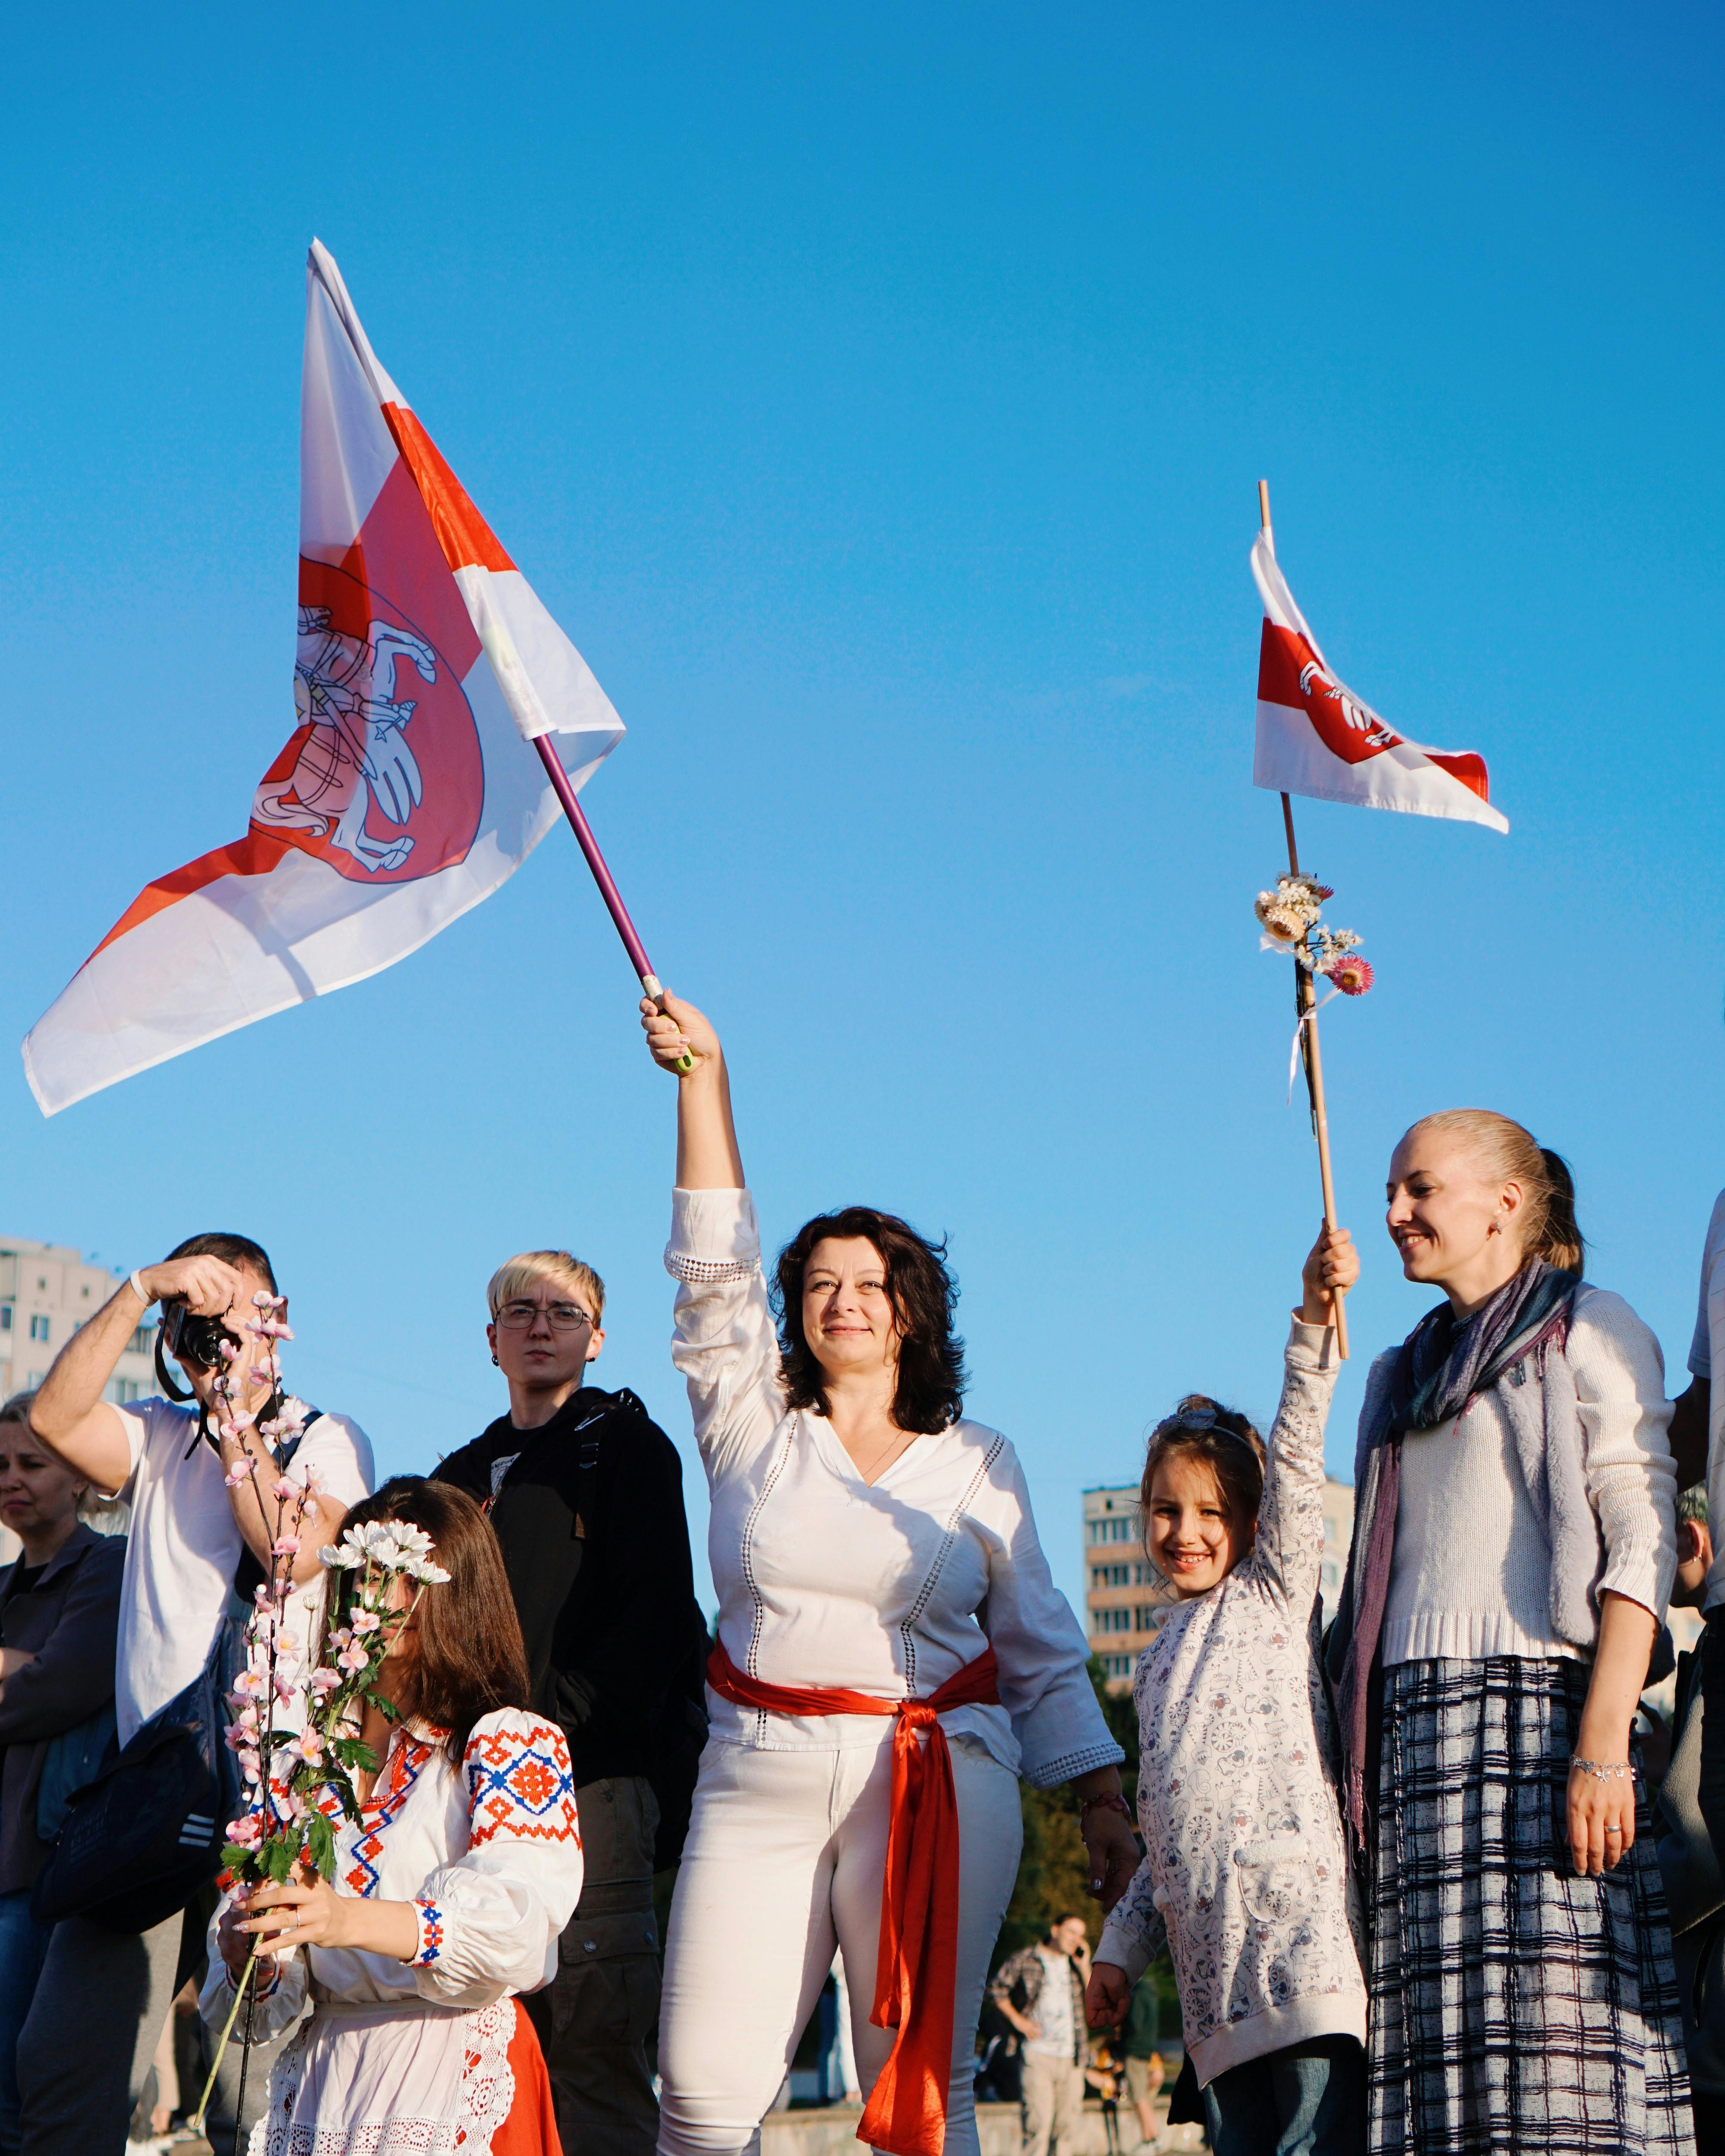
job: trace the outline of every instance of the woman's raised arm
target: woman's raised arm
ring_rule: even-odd
[[[666,994],[662,1012],[650,998],[641,999],[642,1022],[649,1050],[661,1068],[674,1071],[684,1055],[693,1057],[694,1069],[679,1075],[676,1187],[685,1189],[743,1188],[745,1184],[732,1108],[727,1072],[717,1035],[705,1015],[691,1004]]]

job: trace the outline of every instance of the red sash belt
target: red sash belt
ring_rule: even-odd
[[[896,2156],[942,2156],[952,2053],[959,1887],[959,1825],[949,1748],[937,1717],[944,1711],[968,1705],[999,1705],[996,1657],[991,1646],[926,1699],[894,1702],[843,1688],[782,1686],[762,1682],[736,1669],[722,1645],[716,1645],[707,1663],[707,1681],[716,1692],[743,1707],[793,1716],[861,1715],[896,1717],[890,1818],[872,2025],[899,2030],[893,2049],[871,2092],[857,2138]],[[927,1729],[927,1745],[919,1743],[917,1732]]]

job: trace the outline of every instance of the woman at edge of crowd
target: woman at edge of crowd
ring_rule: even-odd
[[[0,1575],[0,2153],[21,2145],[16,2046],[35,1990],[51,1929],[31,1915],[31,1892],[50,1849],[44,1833],[43,1782],[58,1738],[85,1739],[91,1768],[112,1724],[95,1722],[112,1705],[125,1536],[104,1536],[79,1517],[89,1486],[33,1435],[28,1419],[33,1392],[24,1392],[0,1406],[0,1518],[20,1537],[22,1553]]]
[[[711,1498],[710,1559],[721,1608],[709,1676],[712,1720],[668,1931],[660,2038],[662,2156],[735,2156],[757,2140],[838,1945],[845,1968],[865,2110],[858,2138],[907,2156],[977,2156],[972,2053],[988,1961],[1015,1879],[1022,1834],[1017,1775],[1078,1796],[1093,1893],[1111,1907],[1137,1866],[1111,1738],[1088,1679],[1086,1645],[1039,1545],[1023,1473],[1005,1438],[962,1418],[962,1346],[952,1332],[952,1284],[938,1251],[896,1217],[858,1207],[808,1222],[778,1259],[776,1330],[716,1034],[699,1010],[671,998],[641,1005],[649,1050],[664,1069],[693,1059],[679,1079],[677,1173],[666,1266],[678,1282],[673,1359],[685,1376]]]
[[[400,1520],[424,1529],[449,1580],[431,1585],[391,1643],[374,1689],[398,1711],[393,1720],[368,1701],[359,1731],[380,1762],[375,1778],[354,1774],[362,1817],[347,1821],[326,1788],[336,1835],[336,1878],[228,1892],[213,1921],[210,1965],[199,2008],[212,2030],[225,2022],[254,1934],[271,1967],[259,1980],[256,2035],[266,2041],[293,2025],[310,1994],[314,2010],[275,2061],[254,2146],[325,2156],[366,2156],[380,2148],[462,2149],[465,2156],[561,2156],[546,2067],[532,2025],[514,1997],[551,1981],[562,1934],[579,1896],[583,1862],[567,1752],[562,1730],[529,1711],[526,1653],[496,1540],[475,1501],[454,1486],[398,1476],[347,1514],[346,1529]],[[325,1626],[340,1623],[352,1576],[340,1573]]]
[[[1675,1569],[1675,1489],[1661,1354],[1656,1337],[1620,1296],[1586,1285],[1569,1171],[1517,1122],[1490,1111],[1455,1110],[1423,1117],[1401,1139],[1389,1164],[1387,1224],[1409,1280],[1442,1287],[1446,1299],[1371,1368],[1358,1430],[1354,1543],[1328,1656],[1341,1723],[1345,1812],[1370,1868],[1369,2148],[1378,2156],[1443,2148],[1455,2156],[1534,2156],[1586,2146],[1603,2156],[1689,2156],[1694,2143],[1663,1887],[1636,1780],[1633,1721]]]

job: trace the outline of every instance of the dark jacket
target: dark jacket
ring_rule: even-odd
[[[37,1794],[44,1759],[54,1737],[92,1717],[113,1699],[121,1578],[126,1553],[125,1537],[101,1536],[80,1522],[29,1589],[18,1587],[23,1558],[0,1572],[0,1644],[35,1653],[37,1661],[10,1676],[0,1689],[0,1893],[31,1887],[49,1852],[36,1832]]]
[[[685,1685],[691,1659],[705,1649],[705,1625],[695,1599],[679,1454],[633,1393],[583,1387],[545,1426],[521,1432],[506,1414],[434,1471],[489,1506],[525,1636],[535,1708],[557,1721],[567,1736],[576,1787],[605,1777],[652,1774],[660,1718]],[[492,1463],[518,1452],[493,1500]]]

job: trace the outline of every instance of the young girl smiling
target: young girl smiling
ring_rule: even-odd
[[[1176,1967],[1189,2049],[1201,2087],[1211,2145],[1222,2156],[1353,2156],[1364,2148],[1366,1996],[1350,1903],[1349,1868],[1330,1755],[1331,1721],[1317,1654],[1325,1421],[1337,1369],[1330,1298],[1356,1279],[1359,1263],[1345,1229],[1322,1232],[1304,1265],[1302,1300],[1286,1348],[1284,1389],[1267,1455],[1249,1423],[1204,1396],[1191,1395],[1152,1434],[1141,1494],[1147,1550],[1176,1599],[1135,1676],[1142,1746],[1137,1808],[1147,1853],[1102,1933],[1087,2002],[1092,2024],[1118,2022],[1142,1971],[1167,1943]]]

